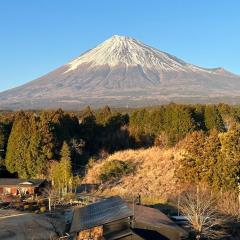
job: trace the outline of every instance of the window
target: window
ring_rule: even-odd
[[[11,194],[11,188],[9,187],[4,187],[3,189],[3,193],[6,194]]]

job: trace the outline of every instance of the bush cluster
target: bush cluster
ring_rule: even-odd
[[[100,180],[104,182],[118,179],[125,175],[132,173],[135,171],[135,167],[137,167],[131,162],[126,162],[118,160],[112,160],[114,161],[109,161],[105,162],[101,168]]]

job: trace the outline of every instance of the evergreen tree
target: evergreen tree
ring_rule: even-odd
[[[60,196],[62,193],[63,184],[62,173],[60,166],[60,162],[56,161],[50,161],[48,175],[50,180],[51,180],[52,186],[56,191],[57,189]]]
[[[5,161],[4,163],[6,151],[8,139],[9,137],[12,125],[12,121],[6,120],[0,120],[0,168],[1,166],[1,165],[5,165]]]
[[[177,175],[181,181],[189,183],[204,183],[216,190],[237,190],[239,184],[240,168],[240,129],[235,129],[219,135],[216,129],[211,131],[208,137],[202,132],[195,132],[189,135],[182,141],[181,146],[184,148],[185,152],[178,170]]]
[[[219,180],[219,176],[221,176],[221,172],[218,172],[218,168],[217,167],[219,163],[221,156],[220,158],[221,150],[221,144],[218,131],[216,129],[212,129],[214,130],[211,130],[210,135],[208,136],[204,145],[204,158],[202,170],[201,176],[202,174],[202,181],[215,188],[215,189],[219,189],[220,185]]]
[[[79,126],[77,118],[64,113],[60,110],[54,112],[49,111],[38,114],[34,113],[26,113],[20,112],[16,116],[9,139],[7,148],[6,163],[7,169],[12,172],[17,172],[20,177],[40,178],[45,176],[49,161],[53,159],[59,159],[60,155],[60,151],[63,141],[69,141],[77,135],[79,131]]]
[[[166,109],[165,116],[164,127],[164,131],[168,134],[169,140],[169,145],[172,146],[174,145],[182,139],[189,133],[192,132],[197,129],[197,127],[192,115],[192,110],[189,108],[184,107],[186,106],[171,105]]]
[[[29,126],[30,126],[29,117],[29,115],[24,113],[25,112],[21,112],[16,115],[16,116],[9,139],[7,148],[6,159],[6,166],[9,171],[13,173],[13,172],[17,172],[19,176],[23,178],[27,178],[30,177],[25,159],[26,159],[27,150],[29,145],[31,133]]]
[[[237,189],[239,184],[240,168],[240,129],[236,128],[229,131],[221,136],[221,142],[222,146],[221,153],[221,162],[220,162],[218,167],[221,172],[221,182],[222,188],[227,189]]]
[[[205,120],[205,125],[207,130],[216,129],[221,132],[224,132],[225,130],[225,128],[223,120],[221,115],[218,109],[215,105],[207,105],[205,108],[204,116]]]
[[[202,131],[198,131],[187,135],[186,137],[181,144],[181,145],[184,149],[185,152],[183,157],[181,160],[180,167],[178,170],[177,175],[181,181],[198,185],[202,180],[203,178],[204,167],[205,155],[205,146],[206,136],[204,132]]]
[[[130,117],[130,132],[133,137],[135,137],[137,142],[141,143],[141,140],[147,137],[158,139],[164,135],[167,141],[167,146],[172,146],[174,145],[186,136],[186,134],[198,129],[199,128],[194,118],[194,109],[191,107],[182,105],[170,104],[162,107],[149,110],[143,109],[138,110],[132,113]]]
[[[97,123],[104,125],[105,125],[108,120],[112,115],[113,114],[109,106],[105,106],[102,110],[99,110],[101,111],[97,113],[96,116]]]
[[[71,184],[72,176],[71,158],[71,154],[70,149],[67,143],[65,142],[64,142],[60,152],[61,158],[59,168],[60,166],[61,172],[62,180],[64,192],[66,193],[68,190]]]
[[[94,116],[92,109],[91,110],[90,106],[87,106],[83,111],[81,115],[81,118],[82,120],[86,118],[86,117],[90,117]]]

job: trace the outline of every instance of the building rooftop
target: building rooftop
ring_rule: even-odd
[[[73,218],[70,230],[70,233],[78,232],[98,226],[102,225],[122,219],[127,218],[133,216],[133,212],[132,211],[128,206],[120,197],[116,196],[115,197],[111,197],[103,200],[103,201],[88,205],[89,206],[74,209]]]
[[[188,236],[188,233],[180,227],[158,209],[137,205],[135,205],[133,210],[133,204],[125,203],[120,197],[117,196],[108,198],[96,203],[80,208],[74,209],[72,223],[70,229],[70,233],[75,233],[95,227],[104,225],[110,227],[110,231],[105,230],[104,237],[109,240],[121,239],[123,236],[134,235],[139,237],[135,239],[146,239],[179,240]],[[127,218],[134,216],[134,225],[123,225],[128,222]],[[116,223],[120,223],[121,227],[114,228]]]
[[[45,180],[41,179],[27,179],[11,178],[0,178],[0,186],[4,186],[8,187],[15,186],[32,186],[37,187],[42,184]]]
[[[147,228],[145,229],[157,231],[167,238],[172,240],[181,239],[182,237],[186,237],[188,234],[184,229],[180,227],[169,218],[163,213],[159,210],[154,208],[142,206],[143,205],[135,205],[134,208],[134,216],[136,225],[134,226],[137,228],[141,229]],[[129,204],[129,207],[132,208],[132,204]]]

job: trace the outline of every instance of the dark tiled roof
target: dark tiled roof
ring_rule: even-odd
[[[139,205],[135,205],[134,210],[134,215],[136,223],[136,225],[147,226],[149,230],[150,229],[158,231],[169,239],[175,239],[173,240],[180,239],[181,237],[185,237],[187,236],[187,232],[183,229],[180,227],[164,214],[160,211],[157,209],[152,208]],[[129,204],[129,207],[132,208],[132,204]]]
[[[10,178],[0,178],[0,186],[32,186],[37,187],[42,184],[45,180],[39,179],[26,179]]]
[[[129,217],[133,215],[133,212],[121,198],[116,196],[117,197],[111,197],[104,200],[103,201],[88,205],[89,206],[74,209],[73,218],[70,230],[70,233],[77,232],[88,229],[108,223]]]

